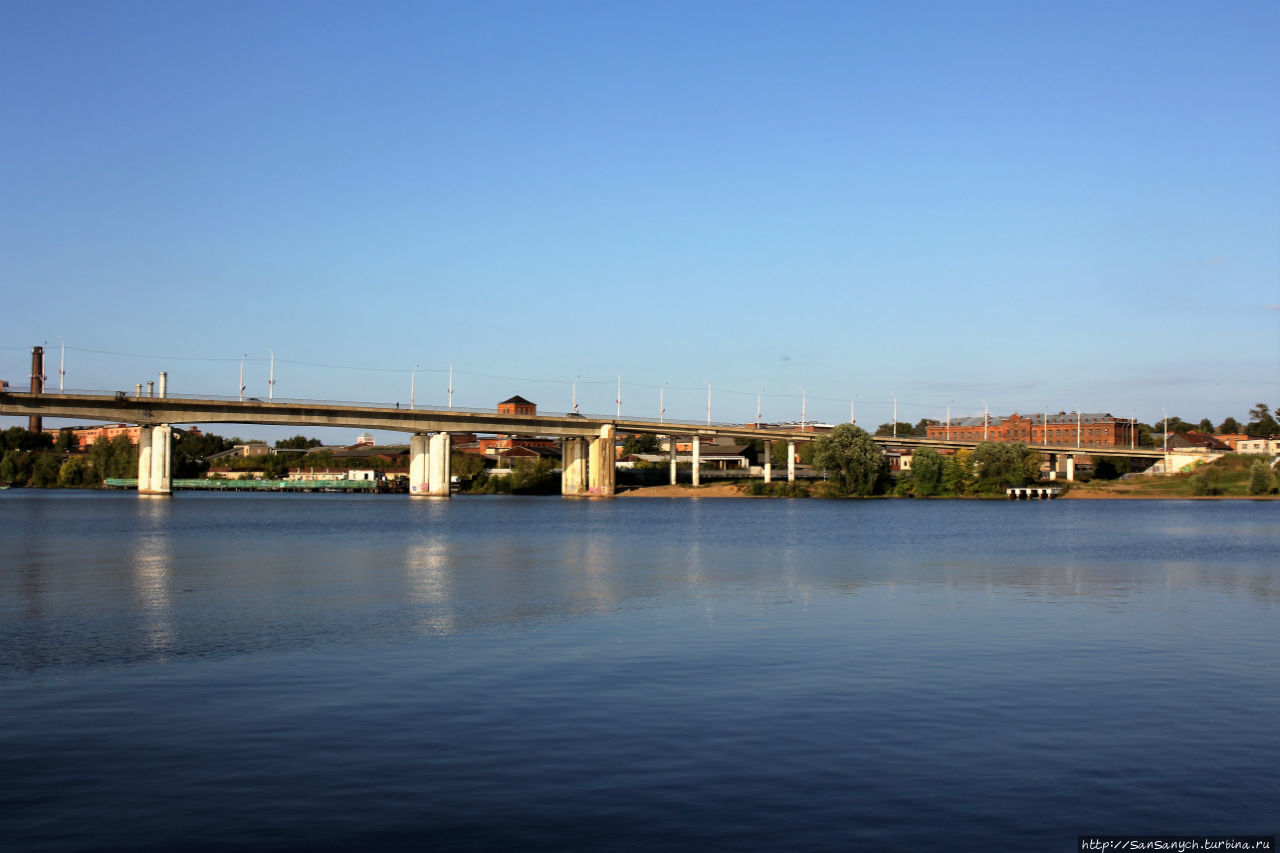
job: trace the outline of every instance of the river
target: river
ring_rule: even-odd
[[[0,839],[13,850],[334,849],[552,850],[678,849],[763,850],[1074,849],[1078,833],[1276,833],[1280,818],[1280,503],[1236,501],[854,501],[662,499],[602,501],[485,497],[420,502],[401,496],[184,493],[166,500],[112,492],[0,492]]]

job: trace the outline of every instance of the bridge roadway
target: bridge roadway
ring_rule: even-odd
[[[64,394],[0,391],[0,416],[45,417],[127,423],[148,427],[140,441],[140,492],[169,493],[168,425],[176,423],[223,423],[333,427],[404,432],[411,435],[411,494],[446,497],[449,483],[448,442],[428,441],[452,432],[553,436],[564,439],[565,495],[609,496],[613,494],[612,447],[616,433],[641,433],[691,437],[696,462],[701,438],[725,437],[737,439],[789,442],[788,478],[794,480],[794,445],[818,438],[822,433],[798,432],[792,428],[717,423],[709,424],[575,415],[523,415],[464,409],[416,409],[318,401],[273,401],[129,395],[125,392]],[[1074,455],[1103,455],[1158,458],[1164,455],[1160,450],[1145,448],[1096,448],[1042,444],[1034,448],[1043,453],[1066,455],[1072,463]],[[873,436],[881,444],[961,449],[975,447],[979,442],[907,437]],[[673,441],[670,466],[673,483],[676,465]],[[771,480],[771,464],[766,453],[765,478]],[[150,489],[150,478],[156,478],[157,489]],[[695,481],[699,481],[697,464],[693,466]]]

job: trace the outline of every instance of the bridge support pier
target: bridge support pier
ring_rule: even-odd
[[[417,433],[410,438],[410,495],[414,497],[437,497],[448,498],[450,494],[451,472],[451,445],[449,433],[442,432],[429,435]]]
[[[692,485],[696,487],[700,486],[700,437],[695,434],[692,438]]]
[[[591,498],[611,498],[615,496],[615,474],[616,452],[615,427],[612,423],[601,426],[600,436],[590,439],[588,474],[589,478],[588,491]]]
[[[565,437],[562,442],[562,497],[585,497],[588,492],[588,457],[587,440],[579,437]]]
[[[794,483],[796,475],[795,468],[796,451],[794,439],[787,442],[787,457],[788,479],[788,483]]]
[[[1069,481],[1074,481],[1075,477],[1075,454],[1066,454],[1066,479]]]
[[[764,475],[764,483],[769,484],[772,480],[772,455],[773,441],[763,441],[764,455],[763,463]]]
[[[669,434],[668,438],[669,450],[669,461],[670,485],[676,485],[678,481],[677,450],[677,441],[675,436]]]
[[[172,495],[171,462],[171,443],[172,427],[166,423],[152,427],[144,426],[139,430],[139,444],[138,495]]]

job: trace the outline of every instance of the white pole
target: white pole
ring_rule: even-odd
[[[984,404],[984,429],[983,438],[984,442],[988,440],[989,410],[987,401],[983,400]]]
[[[615,402],[616,402],[616,418],[620,419],[621,409],[621,381],[620,374],[614,374],[617,378],[617,394]]]
[[[415,393],[416,371],[421,366],[415,363],[415,367],[411,373],[411,381],[410,408],[412,409],[416,408],[415,401]]]
[[[855,399],[851,399],[850,420],[851,425],[856,423],[855,410]]]
[[[707,385],[708,392],[707,403],[707,425],[711,426],[711,385],[708,380]]]
[[[896,395],[893,399],[893,418],[892,435],[896,440],[897,434],[897,424],[898,420],[897,403]]]
[[[801,393],[802,393],[801,431],[803,434],[806,430],[806,423],[807,419],[806,414],[806,393],[804,387],[800,386]]]
[[[244,369],[244,362],[247,357],[247,354],[242,354],[242,359],[240,364],[239,381],[239,400],[243,402],[243,394],[246,386],[245,386],[243,377]]]
[[[663,386],[660,389],[659,412],[659,419],[660,423],[665,423],[665,411],[664,396],[665,388],[668,383],[664,382]]]
[[[1048,425],[1047,402],[1044,406],[1044,414],[1042,424],[1042,446],[1047,446],[1047,438],[1048,434],[1047,423]]]
[[[269,401],[273,400],[273,391],[275,382],[274,377],[274,352],[269,348],[270,359],[269,382]]]
[[[579,411],[576,395],[576,386],[580,375],[575,378],[572,387],[572,410],[575,414],[580,412]]]
[[[756,424],[758,428],[762,419],[762,401],[763,389],[758,393],[757,400]]]
[[[63,386],[65,374],[65,343],[62,337],[60,335],[60,347],[61,353],[60,358],[59,381],[59,388],[60,394],[63,390]]]
[[[450,361],[445,361],[449,368],[448,399],[448,406],[450,410],[453,408],[453,367]]]
[[[1081,413],[1077,405],[1077,448],[1081,447],[1081,441],[1082,443]]]
[[[951,416],[951,401],[947,408],[947,423],[946,430],[947,440],[950,440]]]

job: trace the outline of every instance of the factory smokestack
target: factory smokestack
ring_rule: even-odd
[[[30,382],[30,392],[35,393],[43,393],[45,377],[44,370],[44,351],[42,346],[34,346],[32,350],[32,362]],[[42,432],[42,418],[38,416],[30,416],[28,428],[31,432]]]

